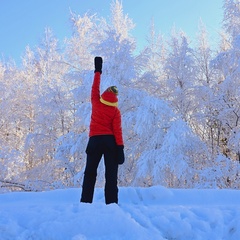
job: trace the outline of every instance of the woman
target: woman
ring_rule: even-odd
[[[124,145],[122,136],[121,115],[118,107],[118,91],[116,86],[110,86],[100,97],[100,83],[102,71],[102,64],[103,62],[101,57],[95,57],[94,62],[95,66],[94,77],[91,94],[92,111],[90,124],[89,141],[86,149],[87,157],[87,161],[84,176],[82,191],[81,202],[92,203],[94,193],[94,189],[97,175],[97,169],[102,156],[104,156],[105,172],[105,200],[106,204],[114,203],[118,203],[118,189],[117,185],[118,165],[124,163]]]

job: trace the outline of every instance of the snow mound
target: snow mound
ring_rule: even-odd
[[[133,240],[153,240],[172,239],[176,240],[205,239],[217,240],[222,239],[226,239],[235,240],[240,239],[240,192],[236,190],[216,190],[184,189],[169,189],[159,186],[144,188],[123,187],[119,189],[119,204],[104,205],[104,200],[103,189],[96,189],[93,204],[79,203],[81,189],[75,189],[57,190],[46,192],[32,193],[9,193],[0,195],[0,240],[10,240],[14,239],[21,240],[31,239],[38,240],[105,240],[110,239],[116,240],[120,239]]]

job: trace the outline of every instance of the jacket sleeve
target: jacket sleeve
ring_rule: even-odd
[[[96,72],[94,75],[94,78],[92,86],[91,95],[91,100],[92,104],[97,103],[95,102],[99,102],[100,98],[100,79],[101,75],[100,72]]]
[[[117,146],[118,145],[124,145],[122,134],[122,129],[121,118],[121,114],[118,108],[115,115],[115,116],[113,120],[113,130]]]

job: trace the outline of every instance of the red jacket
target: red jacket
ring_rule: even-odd
[[[97,71],[94,76],[94,79],[92,87],[91,96],[92,110],[90,126],[90,131],[89,136],[104,135],[114,135],[117,145],[123,145],[122,131],[121,122],[121,115],[117,105],[118,100],[116,94],[107,90],[100,96],[100,82],[101,74]]]

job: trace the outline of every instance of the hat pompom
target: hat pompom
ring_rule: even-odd
[[[111,86],[106,90],[112,92],[117,95],[118,95],[118,88],[115,86]]]

